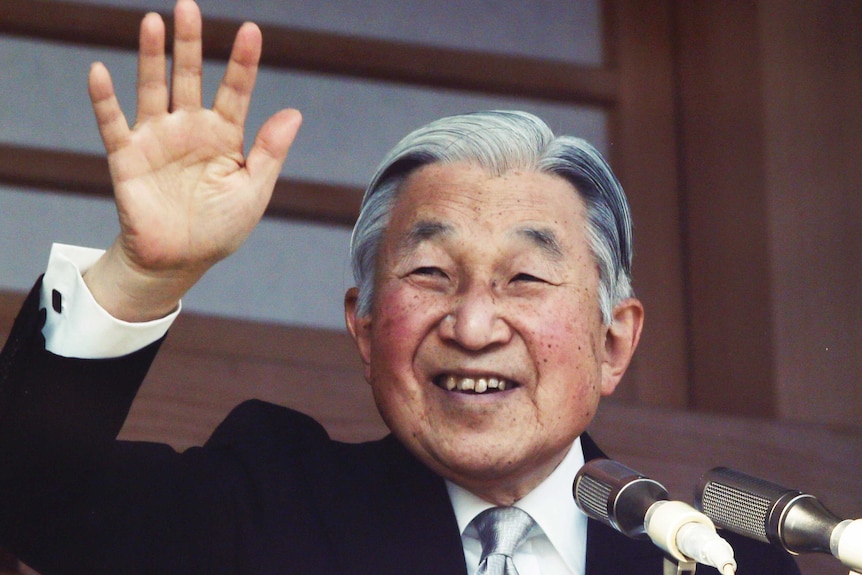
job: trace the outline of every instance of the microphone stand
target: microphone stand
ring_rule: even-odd
[[[664,564],[663,575],[694,575],[697,563],[695,561],[687,560],[677,560],[666,555],[664,559]]]

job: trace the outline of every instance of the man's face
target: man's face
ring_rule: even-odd
[[[378,255],[375,299],[371,315],[360,319],[353,314],[355,294],[347,293],[347,324],[356,338],[380,413],[395,435],[432,470],[490,500],[508,504],[526,494],[551,472],[595,414],[600,397],[611,393],[625,368],[620,362],[616,332],[602,324],[598,301],[598,270],[587,243],[585,209],[573,186],[561,177],[533,172],[510,172],[498,177],[470,164],[432,164],[418,170],[407,179],[396,203]],[[640,305],[632,299],[637,325],[622,363],[627,364],[639,333]]]

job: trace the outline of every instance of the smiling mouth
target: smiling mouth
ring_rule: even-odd
[[[513,382],[497,377],[462,377],[451,375],[440,375],[433,379],[435,385],[445,390],[469,394],[482,394],[499,392],[514,388]]]

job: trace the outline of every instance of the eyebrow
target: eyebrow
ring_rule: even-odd
[[[434,220],[419,220],[402,236],[401,248],[410,251],[425,241],[452,235],[455,228],[449,224]],[[531,244],[539,248],[554,261],[564,260],[564,250],[555,232],[551,229],[531,227],[522,227],[514,231],[515,236],[525,239]]]
[[[423,242],[429,240],[439,237],[451,235],[454,231],[453,226],[434,220],[420,220],[413,225],[403,236],[401,244],[404,249],[411,250]]]
[[[564,258],[564,251],[561,244],[553,230],[540,228],[528,227],[516,229],[515,235],[526,239],[531,243],[538,247],[555,261],[558,261]]]

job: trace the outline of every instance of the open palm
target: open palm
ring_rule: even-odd
[[[138,106],[136,122],[130,127],[117,101],[109,73],[102,64],[94,64],[89,75],[90,96],[108,158],[121,230],[116,242],[86,280],[98,301],[119,317],[129,315],[122,309],[133,302],[118,300],[124,293],[146,306],[145,290],[160,290],[157,299],[177,299],[214,263],[232,253],[243,243],[261,218],[301,120],[296,110],[281,110],[264,124],[246,158],[243,152],[243,131],[261,51],[261,33],[254,24],[244,24],[237,33],[231,56],[211,110],[201,104],[202,63],[201,14],[193,0],[179,0],[175,10],[175,33],[170,87],[167,82],[164,23],[157,14],[148,14],[141,23],[138,80]]]

